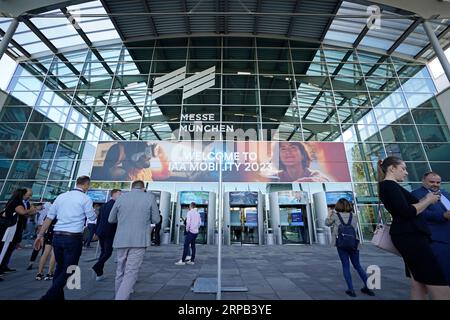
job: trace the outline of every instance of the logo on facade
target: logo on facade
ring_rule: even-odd
[[[215,85],[215,66],[214,66],[186,78],[186,67],[183,67],[163,76],[155,78],[153,86],[152,98],[155,99],[179,88],[183,87],[183,100],[192,96],[202,91]]]

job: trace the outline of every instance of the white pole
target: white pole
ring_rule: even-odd
[[[217,295],[216,299],[221,301],[221,290],[222,292],[221,283],[221,267],[222,245],[222,223],[223,201],[222,178],[222,157],[224,152],[223,147],[222,139],[220,139],[222,156],[219,159],[219,187],[218,191],[219,195],[218,218],[219,219],[218,224],[218,258],[217,265],[218,263],[217,276]]]
[[[428,21],[424,21],[423,23],[423,27],[435,52],[436,55],[449,81],[450,81],[450,64],[447,58],[443,49],[440,44],[439,40],[436,36],[432,27]]]

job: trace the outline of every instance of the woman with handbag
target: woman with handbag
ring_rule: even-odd
[[[359,256],[359,239],[356,231],[358,222],[353,206],[347,199],[342,198],[337,201],[334,210],[330,211],[326,220],[325,221],[325,225],[331,227],[332,239],[332,245],[336,246],[342,265],[344,277],[347,284],[348,290],[344,292],[351,297],[357,297],[353,287],[352,279],[350,269],[350,261],[364,283],[364,286],[361,290],[361,292],[370,296],[375,296],[374,292],[367,287],[367,274],[361,266]],[[339,227],[343,224],[350,228],[349,236],[350,241],[339,241],[339,231],[344,230]]]
[[[437,202],[440,198],[439,194],[428,193],[426,197],[420,200],[420,201],[398,184],[404,180],[408,173],[404,162],[398,157],[390,156],[383,160],[378,162],[379,196],[381,201],[392,217],[392,223],[390,229],[390,233],[392,242],[401,255],[405,263],[407,277],[410,277],[412,282],[411,289],[411,299],[415,300],[420,299],[426,299],[427,292],[431,294],[432,299],[450,299],[450,288],[447,283],[446,279],[430,247],[430,232],[424,218],[421,214],[429,205]]]
[[[4,210],[2,212],[0,218],[0,266],[4,257],[6,250],[10,243],[13,239],[16,232],[17,223],[18,215],[35,214],[39,208],[32,206],[28,209],[25,208],[24,197],[27,193],[29,189],[23,188],[15,190],[12,196],[7,203]]]

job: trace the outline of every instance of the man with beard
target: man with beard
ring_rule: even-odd
[[[450,194],[441,188],[441,178],[436,172],[428,172],[424,174],[422,181],[423,186],[413,191],[412,194],[418,198],[416,199],[422,199],[429,193],[441,194],[441,197],[439,201],[427,207],[422,213],[426,219],[428,225],[431,232],[431,247],[450,285]]]

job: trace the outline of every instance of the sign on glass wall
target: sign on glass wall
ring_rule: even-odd
[[[131,181],[136,180],[155,181],[213,182],[219,180],[219,172],[222,171],[223,182],[351,182],[343,143],[327,142],[303,142],[233,141],[229,142],[207,141],[181,141],[177,142],[165,141],[121,141],[119,142],[99,142],[92,172],[92,179],[106,181]]]

